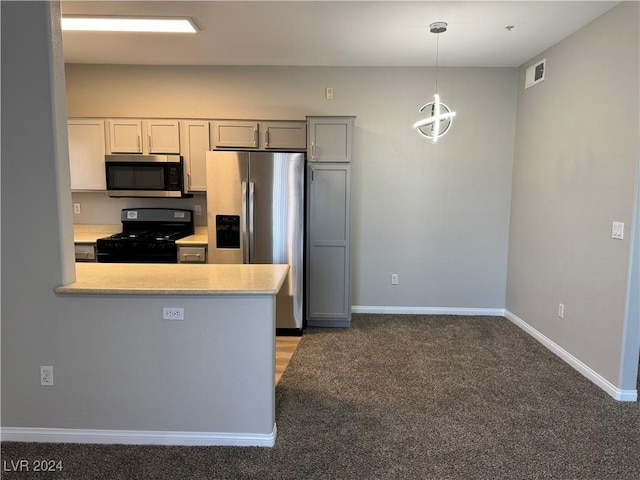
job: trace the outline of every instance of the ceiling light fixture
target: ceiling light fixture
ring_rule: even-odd
[[[441,102],[437,87],[438,83],[438,65],[439,43],[439,34],[447,31],[447,23],[443,22],[430,23],[430,32],[437,34],[435,74],[435,87],[434,100],[422,106],[418,112],[430,112],[430,116],[416,122],[413,126],[421,135],[432,140],[432,143],[436,143],[438,139],[449,131],[456,113],[451,111],[448,106]]]
[[[63,16],[61,20],[62,30],[69,31],[89,31],[112,32],[137,32],[160,33],[197,33],[196,26],[190,18],[182,17],[135,17],[113,16],[71,16]]]

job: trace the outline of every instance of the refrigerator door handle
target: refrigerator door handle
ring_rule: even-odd
[[[247,224],[248,217],[247,212],[248,212],[247,205],[247,182],[242,180],[241,187],[242,204],[241,209],[242,215],[241,226],[242,248],[242,253],[243,263],[249,263],[249,257],[248,244],[249,244]]]
[[[249,222],[249,261],[248,263],[252,262],[255,255],[254,250],[254,212],[255,182],[249,182],[249,212],[248,216]]]

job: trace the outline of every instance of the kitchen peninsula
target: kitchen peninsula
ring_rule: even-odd
[[[288,273],[288,265],[149,264],[76,263],[76,281],[55,288],[56,294],[78,310],[71,320],[81,329],[104,338],[104,347],[91,350],[86,366],[88,376],[95,364],[109,363],[108,373],[91,389],[84,388],[82,379],[65,377],[56,373],[56,388],[69,393],[75,400],[69,408],[75,411],[84,430],[62,432],[56,441],[103,443],[272,446],[275,441],[275,299]],[[103,417],[82,418],[83,406],[100,404]],[[162,319],[165,308],[182,311],[183,315],[171,320]],[[95,310],[111,313],[108,317],[91,314]],[[115,348],[120,354],[115,358],[107,353]]]

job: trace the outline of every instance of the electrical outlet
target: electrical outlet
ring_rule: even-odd
[[[326,87],[325,90],[325,96],[326,100],[332,100],[334,97],[334,91],[333,87]]]
[[[163,320],[184,320],[184,308],[180,307],[164,307],[163,310]]]
[[[399,278],[398,274],[391,274],[391,284],[394,285],[398,285],[399,283]]]
[[[194,207],[195,216],[196,215],[198,216],[202,214],[202,208],[200,204],[196,204]]]
[[[564,318],[564,311],[565,307],[563,303],[559,303],[558,308],[558,317],[560,318]]]
[[[81,203],[77,202],[73,204],[74,214],[78,215],[81,214]]]
[[[612,238],[614,239],[623,240],[624,238],[624,223],[622,222],[613,222],[612,229]]]
[[[46,386],[52,386],[54,385],[53,376],[53,366],[40,366],[41,384],[41,385]]]

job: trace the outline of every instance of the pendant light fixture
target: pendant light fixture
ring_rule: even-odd
[[[430,25],[430,32],[436,34],[436,52],[435,75],[435,87],[434,100],[422,106],[418,111],[429,116],[417,121],[413,126],[422,136],[431,139],[432,143],[436,143],[438,139],[449,131],[456,113],[451,111],[448,106],[441,102],[438,92],[438,65],[439,43],[439,34],[447,31],[447,22],[435,22]]]

